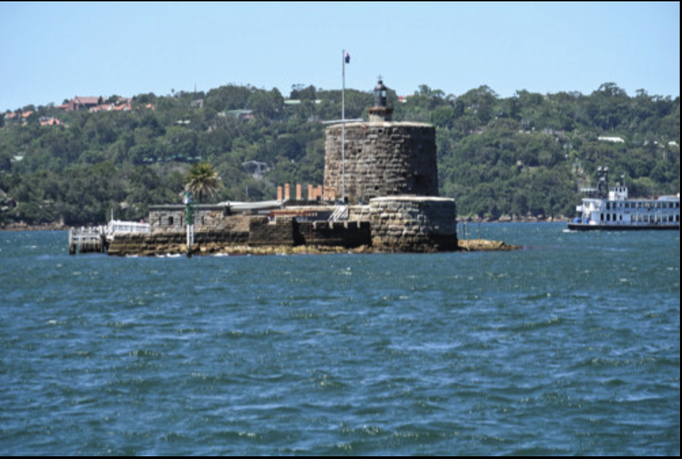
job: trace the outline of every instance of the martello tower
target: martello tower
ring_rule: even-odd
[[[324,186],[334,188],[337,196],[341,196],[345,184],[345,195],[351,205],[368,201],[372,198],[387,196],[439,196],[435,128],[429,124],[406,122],[392,122],[393,109],[388,103],[386,87],[380,79],[374,90],[374,106],[368,109],[369,122],[345,123],[345,135],[342,124],[334,125],[326,129]],[[342,149],[342,137],[345,137],[345,149]]]

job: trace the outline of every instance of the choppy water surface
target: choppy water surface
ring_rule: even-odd
[[[99,255],[67,256],[67,233],[0,233],[0,453],[12,455],[135,455],[456,454],[543,454],[680,455],[680,233],[567,233],[562,225],[484,225],[483,236],[529,247],[519,252],[422,255],[361,255],[163,258],[113,258]]]

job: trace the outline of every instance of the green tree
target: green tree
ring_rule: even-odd
[[[284,103],[284,98],[276,88],[271,91],[266,91],[260,90],[253,93],[248,100],[248,106],[254,111],[256,116],[260,117],[267,120],[272,119],[279,119],[282,115]]]
[[[199,203],[202,203],[205,194],[211,196],[217,193],[223,186],[222,180],[217,172],[210,163],[197,163],[190,168],[186,176],[186,189],[190,191],[194,196],[198,196]]]

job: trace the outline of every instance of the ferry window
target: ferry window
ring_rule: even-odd
[[[600,214],[600,220],[603,221],[604,221],[604,214]]]

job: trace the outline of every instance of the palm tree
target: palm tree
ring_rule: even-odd
[[[201,203],[205,194],[208,195],[214,195],[223,185],[221,178],[210,163],[197,163],[190,168],[186,176],[186,189],[190,191],[193,195],[198,197],[199,203]]]

